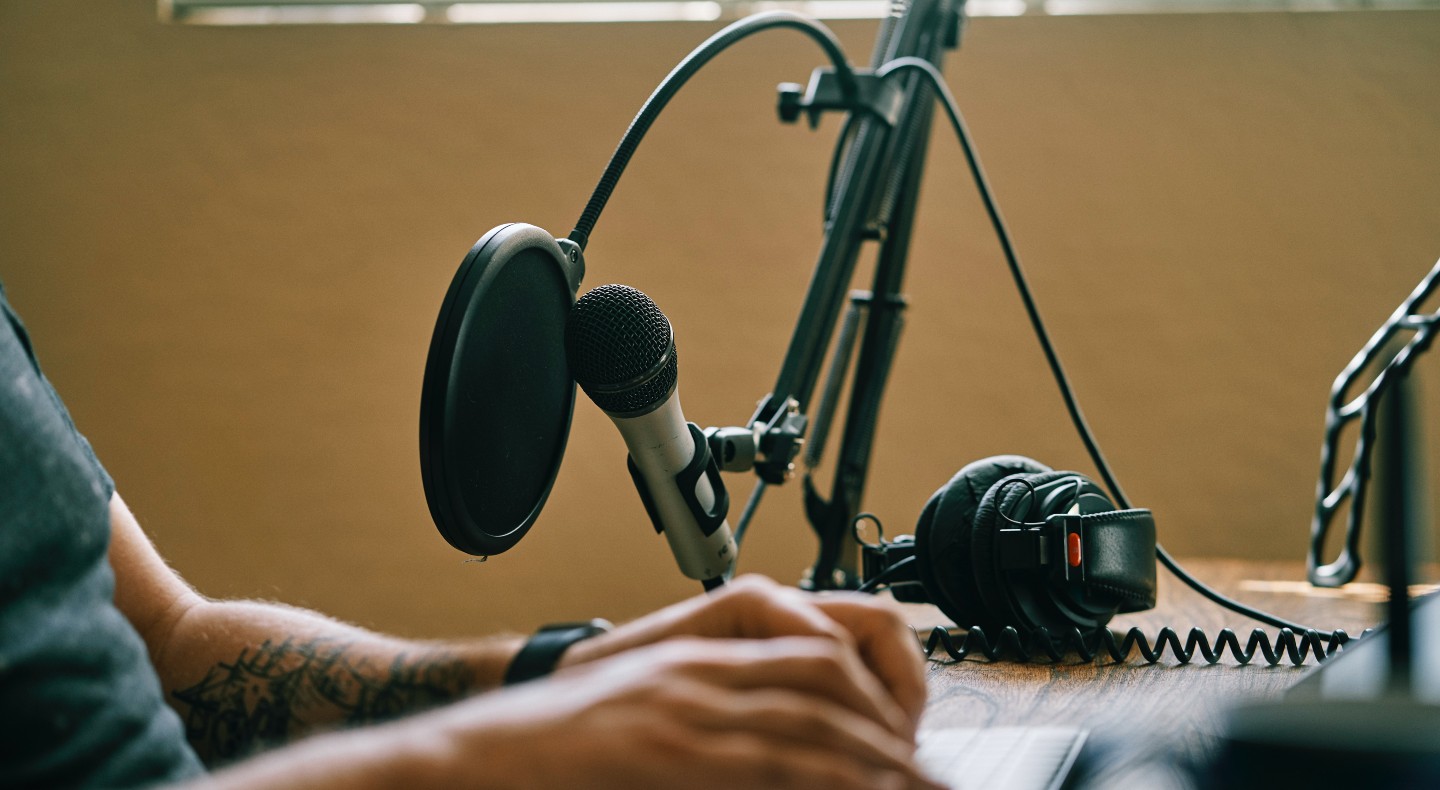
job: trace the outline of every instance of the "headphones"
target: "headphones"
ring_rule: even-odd
[[[1052,633],[1091,632],[1104,627],[1115,614],[1153,609],[1156,598],[1156,533],[1152,513],[1146,509],[1119,510],[1096,482],[1077,472],[1056,470],[1023,456],[1001,455],[968,464],[928,499],[913,535],[873,544],[861,542],[865,590],[887,584],[898,601],[935,604],[958,625],[998,633],[1008,625],[1024,635],[1043,628]]]

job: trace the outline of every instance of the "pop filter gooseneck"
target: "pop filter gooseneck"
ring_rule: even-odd
[[[428,507],[441,534],[454,548],[483,557],[513,548],[535,522],[557,476],[568,436],[576,389],[564,353],[564,326],[584,273],[583,252],[593,228],[633,153],[659,114],[690,77],[723,50],[755,33],[776,28],[798,29],[817,42],[833,62],[843,91],[854,91],[852,70],[834,33],[817,21],[786,10],[753,15],[727,26],[701,44],[667,75],[631,122],[569,238],[558,240],[539,228],[521,223],[502,225],[485,234],[464,258],[449,287],[435,326],[425,368],[420,419],[421,471]]]
[[[672,98],[690,78],[719,53],[741,40],[764,30],[780,28],[794,29],[806,34],[820,45],[832,62],[842,95],[849,97],[858,93],[852,69],[834,33],[813,19],[788,11],[775,11],[751,15],[720,30],[696,48],[669,73],[646,101],[627,129],[569,237],[583,251],[599,217],[625,169],[647,131]]]

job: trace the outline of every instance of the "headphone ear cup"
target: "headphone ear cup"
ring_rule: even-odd
[[[1002,486],[1003,478],[986,491],[976,510],[970,535],[970,554],[978,596],[985,607],[1001,624],[1013,626],[1022,632],[1032,630],[1039,626],[1053,627],[1059,624],[1033,622],[1015,605],[1011,592],[1011,585],[1001,577],[995,557],[996,538],[1001,525],[1000,513],[1011,513],[1021,499],[1031,492],[1025,485]],[[1010,477],[1022,479],[1037,487],[1058,479],[1074,476],[1072,472],[1047,471]]]
[[[1002,455],[976,461],[964,467],[926,502],[915,531],[917,573],[930,600],[960,627],[978,626],[991,631],[998,629],[1000,622],[982,596],[977,584],[977,571],[973,558],[972,536],[977,512],[985,496],[997,482],[1011,475],[1050,472],[1050,468],[1024,456]]]
[[[917,574],[929,600],[956,624],[965,627],[978,624],[974,618],[982,609],[968,570],[970,521],[955,518],[954,512],[963,508],[963,504],[945,507],[946,515],[944,521],[938,521],[942,503],[948,497],[959,498],[964,495],[955,493],[968,485],[962,470],[930,497],[921,513],[915,532]]]

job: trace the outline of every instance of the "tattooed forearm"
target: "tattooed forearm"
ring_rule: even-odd
[[[387,662],[360,655],[348,643],[324,639],[301,641],[290,639],[278,644],[270,641],[242,651],[234,662],[217,664],[198,684],[171,692],[184,716],[188,740],[207,763],[229,761],[289,740],[318,725],[357,725],[386,719],[436,705],[462,695],[474,685],[471,672],[459,658],[427,651],[421,658],[411,658],[401,651]]]

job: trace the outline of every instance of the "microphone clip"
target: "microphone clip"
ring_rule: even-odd
[[[729,497],[722,480],[719,468],[712,454],[704,433],[694,422],[686,423],[695,448],[690,464],[674,475],[674,482],[681,496],[703,535],[708,538],[726,521],[729,507]],[[663,522],[647,483],[631,456],[627,456],[627,467],[647,513],[657,534],[664,533]],[[702,475],[707,478],[714,493],[714,503],[707,509],[699,500],[696,494],[697,483]]]

